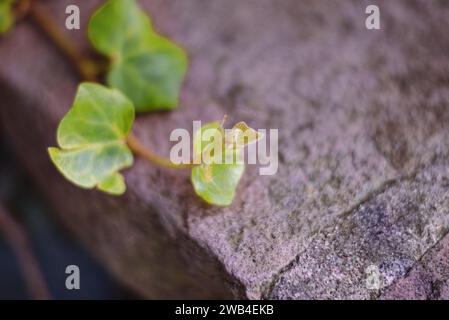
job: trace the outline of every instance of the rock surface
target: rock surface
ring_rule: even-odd
[[[411,270],[406,277],[399,280],[381,295],[381,299],[414,299],[418,300],[427,299],[440,299],[449,300],[449,237],[447,236],[442,240],[423,257]]]
[[[140,1],[152,14],[155,28],[179,41],[189,52],[191,64],[178,111],[140,116],[136,123],[135,134],[161,154],[169,154],[169,132],[178,127],[191,129],[192,120],[218,120],[228,113],[231,122],[244,120],[254,128],[279,128],[279,172],[273,176],[259,176],[257,168],[250,166],[244,176],[233,204],[227,208],[209,207],[194,195],[187,172],[182,174],[152,167],[137,159],[135,166],[125,173],[129,192],[122,198],[111,198],[94,191],[79,190],[65,181],[49,163],[45,147],[54,145],[56,124],[70,106],[78,81],[70,65],[32,23],[24,21],[0,42],[0,102],[1,128],[54,206],[62,221],[125,283],[147,297],[231,297],[294,299],[299,298],[365,298],[394,297],[395,287],[409,286],[409,277],[417,272],[426,284],[438,281],[438,271],[424,268],[428,260],[420,258],[447,233],[449,225],[449,134],[447,125],[449,118],[449,5],[443,1],[376,1],[381,11],[381,30],[369,31],[364,26],[367,1],[351,1],[243,0]],[[81,6],[83,27],[80,31],[66,32],[87,52],[85,26],[90,12],[100,1],[47,0],[45,5],[63,29],[65,5],[75,3]],[[381,282],[376,290],[367,285],[368,267],[377,269]],[[439,243],[445,253],[448,241]],[[415,271],[422,265],[426,272]]]

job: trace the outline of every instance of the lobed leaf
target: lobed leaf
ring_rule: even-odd
[[[226,206],[231,204],[234,198],[236,188],[244,171],[244,164],[216,164],[208,165],[202,164],[193,168],[192,171],[191,178],[194,189],[198,196],[199,196],[208,203],[213,205]]]
[[[194,134],[193,143],[193,151],[195,159],[200,158],[202,163],[192,169],[191,179],[196,193],[204,200],[210,204],[226,206],[231,204],[235,195],[235,190],[244,171],[245,165],[240,160],[242,148],[249,143],[257,141],[260,137],[255,130],[249,127],[243,122],[237,123],[227,135],[222,127],[222,123],[218,122],[213,122],[203,126]]]
[[[193,149],[194,159],[201,159],[205,153],[207,154],[210,149],[214,147],[214,142],[221,140],[223,141],[224,136],[224,132],[221,126],[220,122],[212,122],[201,127],[198,131],[194,133],[193,142]]]
[[[126,139],[131,129],[134,119],[134,108],[131,101],[116,89],[109,89],[97,84],[83,83],[79,87],[72,107],[62,120],[58,128],[57,137],[59,148],[48,148],[51,160],[63,175],[73,183],[81,187],[90,189],[96,187],[105,192],[118,195],[124,193],[126,189],[123,177],[118,171],[131,166],[133,162],[133,156],[126,144]]]
[[[262,135],[255,130],[251,128],[244,122],[240,122],[235,124],[231,130],[230,133],[225,136],[225,143],[226,147],[236,149],[240,149],[250,144],[257,142],[262,136]]]
[[[89,24],[88,32],[90,40],[97,50],[111,59],[111,66],[107,76],[107,81],[109,85],[120,90],[132,100],[138,112],[173,109],[178,105],[180,87],[187,71],[187,55],[183,49],[167,39],[159,35],[153,30],[150,18],[140,9],[135,0],[108,0],[92,17]]]

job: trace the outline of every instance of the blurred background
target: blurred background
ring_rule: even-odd
[[[102,267],[80,244],[70,237],[70,233],[53,219],[50,210],[32,183],[21,170],[4,141],[0,141],[0,203],[19,225],[28,238],[28,243],[40,269],[51,298],[58,299],[126,299],[134,296],[118,284]],[[20,266],[18,252],[9,243],[5,232],[0,232],[0,299],[25,299],[32,298],[28,289],[24,270]],[[65,272],[66,266],[74,264],[80,268],[80,290],[67,290],[65,286],[66,276]]]

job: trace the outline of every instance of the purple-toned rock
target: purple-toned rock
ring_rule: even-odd
[[[409,272],[406,277],[399,280],[381,295],[381,299],[440,299],[449,300],[449,236],[447,236],[425,254],[422,258]]]

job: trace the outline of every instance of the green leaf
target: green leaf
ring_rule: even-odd
[[[13,4],[14,0],[0,0],[0,34],[3,33],[7,32],[11,27],[14,21]]]
[[[98,184],[98,189],[105,192],[118,195],[123,194],[126,190],[126,185],[124,179],[122,175],[118,173],[115,173]]]
[[[257,142],[263,135],[251,128],[244,122],[240,122],[235,124],[231,130],[225,137],[225,145],[227,148],[240,149],[250,144]]]
[[[191,179],[196,193],[209,204],[226,206],[231,204],[235,194],[235,190],[244,171],[245,165],[236,161],[240,154],[240,150],[231,150],[227,153],[225,153],[224,137],[225,139],[224,131],[220,122],[213,122],[203,126],[194,134],[193,143],[193,150],[195,159],[201,158],[202,164],[192,169]],[[225,163],[225,159],[231,160]]]
[[[217,164],[207,165],[203,164],[199,166],[195,166],[192,170],[191,178],[194,189],[198,196],[210,204],[222,206],[227,206],[231,204],[235,195],[235,190],[244,171],[244,164]]]
[[[83,83],[79,87],[72,107],[59,124],[57,135],[57,140],[60,148],[48,148],[51,159],[58,169],[68,180],[81,187],[89,189],[96,187],[105,192],[118,195],[124,193],[126,189],[123,177],[118,171],[131,166],[133,162],[133,156],[126,144],[126,139],[131,129],[134,119],[134,108],[131,101],[116,89],[109,89],[97,84]]]
[[[150,19],[140,8],[134,0],[109,0],[91,18],[88,30],[90,41],[97,50],[111,59],[111,66],[107,76],[107,81],[109,85],[122,91],[132,100],[138,112],[173,109],[178,105],[180,88],[187,70],[187,55],[183,49],[167,39],[159,35],[153,30]]]
[[[204,153],[208,153],[209,150],[214,147],[214,142],[221,140],[223,141],[224,136],[224,132],[221,126],[220,122],[211,122],[201,127],[198,131],[194,133],[193,144],[193,148],[194,160],[202,157]]]

